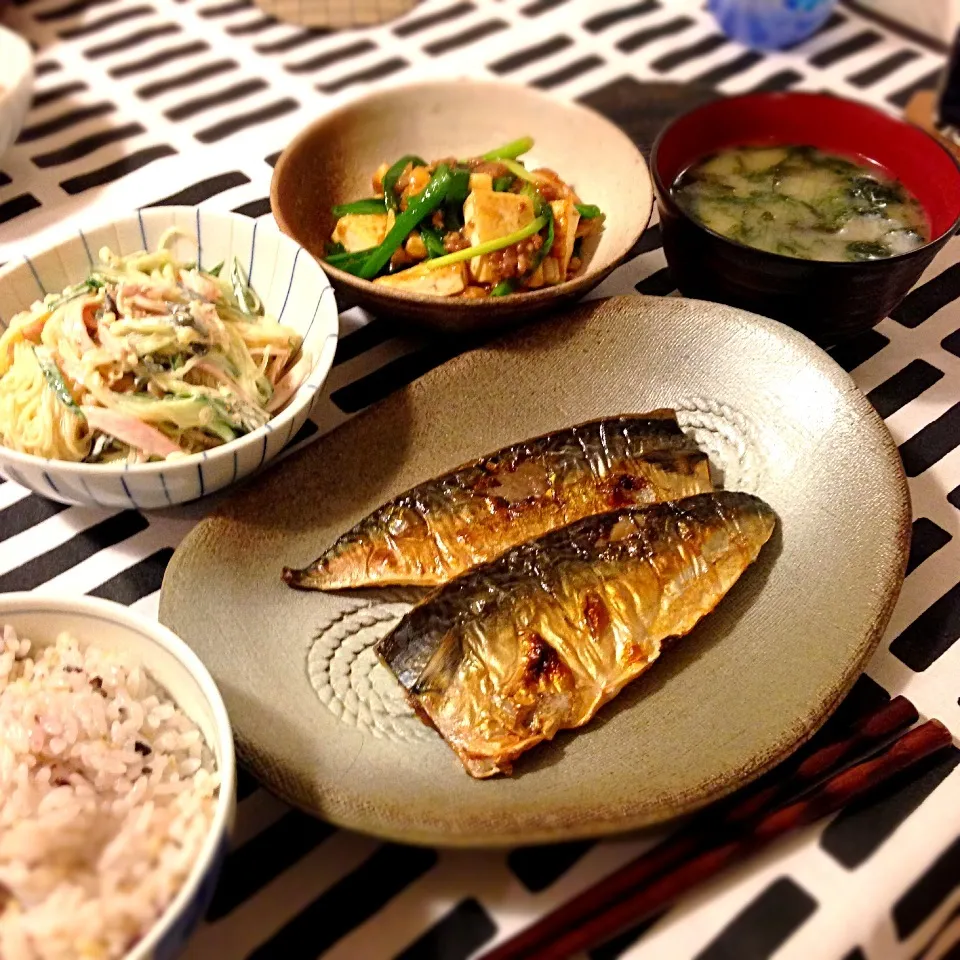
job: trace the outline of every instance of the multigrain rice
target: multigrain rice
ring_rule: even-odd
[[[9,960],[106,960],[123,956],[150,928],[184,883],[210,830],[220,780],[212,756],[199,730],[131,658],[85,646],[66,634],[31,658],[29,641],[20,639],[10,626],[0,630],[0,959]]]

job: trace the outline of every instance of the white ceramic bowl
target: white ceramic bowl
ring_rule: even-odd
[[[128,651],[165,690],[200,729],[214,755],[222,781],[210,831],[196,863],[181,889],[148,933],[123,960],[169,960],[178,955],[207,910],[220,873],[236,811],[236,771],[232,731],[224,704],[212,677],[192,650],[166,627],[136,615],[120,604],[93,598],[57,599],[30,593],[0,593],[0,624],[11,624],[20,635],[39,647],[52,643],[61,632],[70,632],[81,644],[94,644],[101,649]]]
[[[174,247],[177,256],[187,261],[198,260],[205,268],[237,257],[268,312],[299,332],[304,339],[303,351],[311,357],[311,372],[289,403],[265,427],[208,451],[176,460],[129,466],[75,463],[41,458],[0,447],[0,473],[48,498],[65,502],[116,508],[157,509],[193,500],[222,488],[258,470],[279,453],[308,418],[333,361],[338,335],[338,316],[333,291],[321,267],[297,243],[277,230],[240,215],[210,212],[192,207],[166,207],[144,210],[74,236],[30,259],[25,258],[0,272],[0,322],[5,326],[11,317],[47,293],[55,293],[84,278],[103,245],[122,255],[156,247],[162,233],[174,225],[186,234]]]
[[[34,81],[33,56],[29,45],[23,38],[0,25],[0,156],[14,143],[21,130],[31,101]]]

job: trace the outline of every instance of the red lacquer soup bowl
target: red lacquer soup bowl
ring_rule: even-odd
[[[838,342],[875,325],[895,308],[960,224],[960,166],[940,143],[920,129],[863,104],[827,95],[799,93],[761,93],[721,99],[695,109],[672,122],[659,135],[652,149],[651,165],[661,221],[665,254],[675,281],[683,295],[731,304],[786,322],[823,345]],[[704,157],[734,145],[810,145],[827,152],[875,163],[901,182],[923,205],[930,227],[930,241],[913,251],[884,259],[849,262],[811,261],[755,249],[708,229],[684,212],[670,191],[679,174]]]

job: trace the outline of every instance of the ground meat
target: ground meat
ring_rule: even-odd
[[[456,157],[447,157],[436,160],[431,163],[428,168],[432,172],[442,165],[446,165],[452,169],[453,168],[459,165],[459,161]]]
[[[494,272],[496,276],[488,281],[493,285],[502,280],[520,277],[530,272],[533,268],[536,257],[543,244],[543,239],[539,234],[535,234],[521,242],[488,255],[487,262]]]
[[[379,196],[383,196],[383,178],[388,170],[389,169],[389,165],[383,162],[372,177],[372,185],[374,193]]]
[[[395,251],[390,260],[390,264],[393,269],[402,269],[417,262],[402,246]]]
[[[443,242],[446,252],[451,253],[468,248],[472,244],[458,231],[450,231],[443,237]]]
[[[489,278],[489,282],[494,285],[500,281],[518,276],[520,272],[516,245],[495,252],[488,255],[487,262],[494,275]]]
[[[419,233],[414,232],[410,234],[404,246],[407,253],[415,260],[422,260],[426,258],[427,254],[425,245]]]
[[[426,167],[418,166],[414,167],[408,164],[401,175],[396,184],[395,190],[401,194],[400,205],[401,210],[406,210],[410,198],[419,193],[427,186],[432,178]]]
[[[494,178],[509,175],[510,171],[502,162],[496,161],[487,161],[478,157],[466,161],[466,166],[474,173],[487,174]]]
[[[398,195],[402,193],[405,188],[409,183],[411,174],[413,168],[411,163],[408,163],[404,168],[394,185],[394,192]]]
[[[533,172],[537,178],[536,188],[545,201],[551,202],[562,198],[569,189],[554,171],[547,168],[539,168]]]
[[[434,228],[438,230],[443,230],[445,225],[443,211],[438,209],[431,215],[431,223]]]
[[[487,297],[489,295],[488,290],[483,287],[475,286],[467,286],[461,294],[462,297],[469,298],[478,299]]]
[[[538,252],[543,246],[543,237],[539,234],[535,234],[516,245],[517,257],[519,274],[524,274],[533,269],[535,259]]]

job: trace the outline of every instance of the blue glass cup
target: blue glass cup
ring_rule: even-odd
[[[709,0],[707,6],[726,35],[732,39],[756,49],[779,49],[801,42],[817,31],[827,19],[839,0]]]

